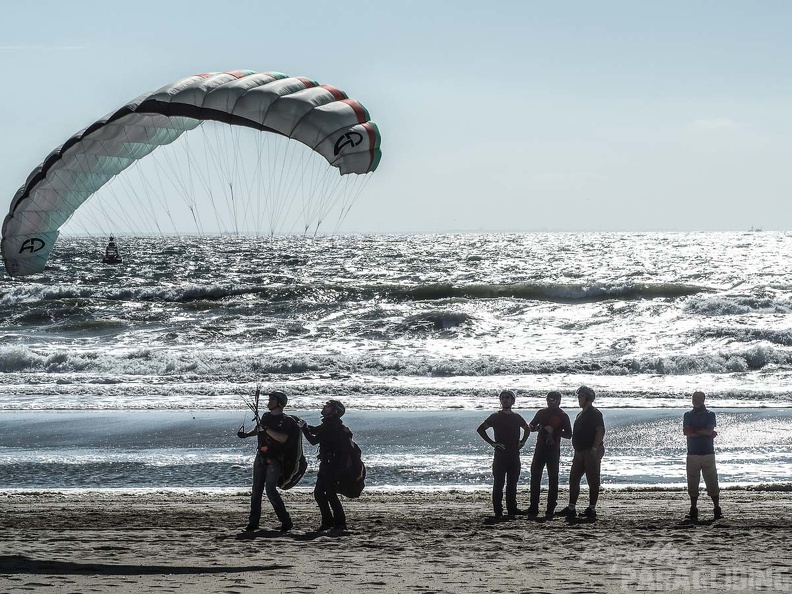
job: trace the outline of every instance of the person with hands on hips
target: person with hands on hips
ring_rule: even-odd
[[[499,396],[501,409],[488,417],[477,429],[479,435],[494,448],[494,455],[492,469],[494,481],[493,485],[492,500],[495,519],[499,521],[503,516],[504,483],[505,485],[506,510],[510,517],[521,513],[517,506],[517,486],[521,469],[520,452],[527,440],[531,430],[523,417],[511,410],[517,400],[513,390],[503,390]],[[490,438],[487,432],[489,428],[493,429],[494,439]],[[520,428],[524,432],[520,437]]]

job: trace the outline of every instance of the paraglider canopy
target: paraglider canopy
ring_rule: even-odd
[[[110,180],[160,147],[171,144],[185,132],[211,121],[277,135],[302,144],[321,157],[336,174],[357,176],[375,171],[381,158],[379,131],[362,105],[337,88],[302,77],[291,77],[279,72],[232,71],[195,75],[173,82],[152,93],[146,93],[77,133],[56,149],[33,171],[14,197],[3,223],[1,248],[6,270],[13,277],[42,272],[58,237],[60,229],[83,203]],[[320,209],[315,216],[319,225],[325,212]],[[301,205],[301,212],[313,212],[309,206]]]

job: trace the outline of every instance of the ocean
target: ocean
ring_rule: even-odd
[[[562,406],[573,419],[578,409],[573,390],[583,383],[594,389],[608,429],[603,474],[604,488],[679,488],[684,482],[684,441],[680,423],[694,389],[703,390],[718,418],[717,453],[722,485],[786,485],[792,481],[792,293],[791,234],[768,232],[736,233],[514,233],[297,237],[116,237],[124,262],[113,266],[101,264],[106,237],[61,237],[44,274],[15,280],[3,275],[0,291],[0,489],[248,489],[254,443],[236,438],[238,425],[251,422],[242,400],[256,390],[284,389],[291,398],[287,411],[316,422],[323,401],[335,397],[348,405],[345,419],[365,453],[370,488],[405,489],[485,488],[490,484],[491,450],[474,431],[496,406],[501,388],[517,392],[516,411],[530,419],[550,389],[563,392]],[[311,467],[300,487],[309,488],[316,470],[312,447],[305,443]],[[523,458],[523,482],[527,482],[533,436]],[[562,485],[572,450],[566,444],[562,464]]]

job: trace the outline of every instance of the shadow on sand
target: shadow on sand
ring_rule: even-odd
[[[203,567],[197,566],[112,564],[104,563],[84,563],[49,560],[40,560],[18,555],[1,555],[0,560],[0,574],[72,575],[141,575],[164,574],[189,574],[276,571],[293,567],[289,565],[258,565]]]
[[[303,533],[289,532],[284,533],[276,530],[257,530],[255,531],[247,531],[237,534],[234,538],[237,540],[251,540],[259,538],[272,539],[288,539],[296,541],[311,541],[321,537],[332,538],[339,538],[349,536],[350,532],[342,530],[320,531],[312,531]]]

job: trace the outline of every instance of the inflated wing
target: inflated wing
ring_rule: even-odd
[[[379,131],[362,105],[336,88],[302,77],[291,77],[275,72],[234,71],[191,76],[140,97],[76,134],[55,150],[33,171],[14,197],[3,223],[1,248],[6,270],[12,276],[30,275],[43,270],[59,234],[59,229],[90,196],[115,176],[159,147],[173,142],[185,132],[209,120],[280,134],[304,144],[320,155],[341,174],[364,174],[375,170],[381,157]]]

